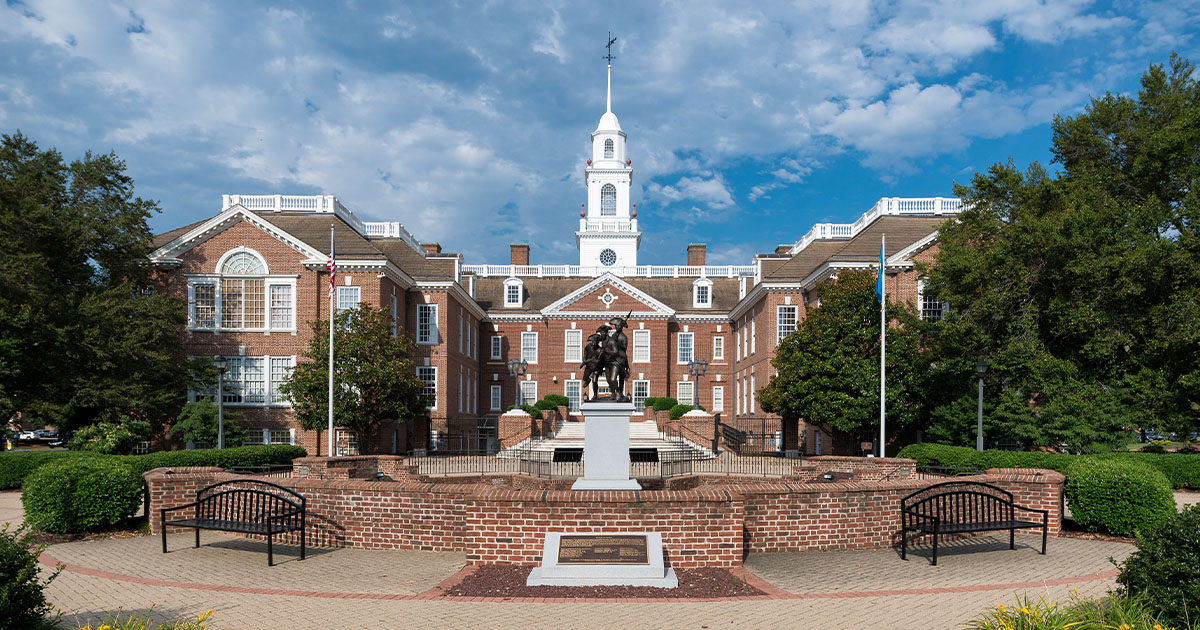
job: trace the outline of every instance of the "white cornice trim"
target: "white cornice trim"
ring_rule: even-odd
[[[310,259],[323,261],[326,255],[239,205],[235,204],[209,220],[157,249],[149,255],[150,261],[155,264],[170,265],[179,263],[181,254],[217,235],[240,221],[245,221],[260,230],[270,235]]]
[[[699,323],[704,322],[726,322],[731,321],[730,315],[723,313],[706,314],[690,313],[676,314],[674,319],[679,322],[695,322]]]
[[[887,259],[887,265],[891,266],[894,264],[911,264],[911,258],[930,247],[938,240],[939,231],[935,231],[893,255]]]
[[[548,320],[593,319],[606,321],[615,317],[624,317],[624,313],[613,310],[607,311],[562,311],[543,315]],[[645,311],[634,311],[627,319],[634,320],[669,320],[672,316],[661,312]]]
[[[556,314],[591,293],[608,284],[620,290],[651,309],[657,314],[670,317],[675,315],[675,310],[618,277],[610,272],[606,272],[595,279],[542,309],[541,313],[545,316]],[[619,311],[628,309],[621,308],[611,311],[614,315]]]
[[[396,284],[405,289],[411,288],[415,284],[415,280],[389,260],[380,258],[376,259],[355,260],[347,259],[337,259],[338,270],[381,271],[391,278]],[[326,269],[327,259],[303,261],[304,267],[314,270],[319,271]]]
[[[452,295],[474,315],[481,320],[487,319],[488,313],[456,282],[447,280],[445,281],[423,281],[416,281],[415,289],[419,291],[423,290],[446,291]]]
[[[546,320],[541,314],[528,312],[524,313],[498,313],[490,312],[482,319],[485,321],[534,321],[539,322]]]

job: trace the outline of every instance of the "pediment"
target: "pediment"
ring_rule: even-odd
[[[238,204],[235,204],[211,219],[203,223],[152,252],[149,256],[152,263],[166,264],[179,263],[181,255],[204,242],[244,221],[298,252],[311,261],[323,261],[326,255],[305,243],[300,239],[279,228]]]
[[[651,318],[674,317],[675,311],[670,307],[612,274],[608,273],[599,277],[544,308],[541,312],[545,317],[592,315],[598,316],[623,315],[632,311],[634,317]]]

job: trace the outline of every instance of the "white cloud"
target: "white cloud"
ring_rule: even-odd
[[[650,198],[674,202],[685,200],[699,201],[714,209],[724,209],[734,205],[734,200],[724,179],[720,174],[706,173],[701,172],[697,177],[686,176],[681,178],[673,185],[662,185],[652,181],[647,187],[647,192]]]

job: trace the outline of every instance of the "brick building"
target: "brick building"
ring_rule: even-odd
[[[818,224],[798,240],[738,266],[707,266],[705,244],[689,244],[684,265],[640,265],[637,258],[641,239],[636,206],[630,203],[633,169],[623,132],[610,104],[592,135],[592,151],[586,167],[587,196],[576,233],[579,264],[532,264],[529,244],[512,244],[509,264],[466,264],[463,254],[442,252],[438,243],[421,243],[398,222],[364,222],[332,196],[224,195],[217,216],[158,235],[151,256],[162,289],[189,304],[185,343],[192,356],[230,356],[225,404],[241,411],[252,442],[300,444],[317,454],[316,434],[298,430],[277,388],[311,340],[311,321],[329,319],[326,264],[333,230],[338,264],[336,309],[365,302],[391,311],[397,328],[416,339],[415,369],[432,401],[427,416],[384,429],[372,450],[395,453],[428,446],[431,432],[495,434],[497,418],[509,405],[532,402],[552,393],[566,395],[575,413],[583,391],[581,362],[583,341],[612,316],[630,314],[628,392],[639,407],[646,397],[670,396],[705,407],[729,425],[757,421],[764,427],[780,427],[758,405],[756,392],[774,375],[770,362],[777,344],[820,302],[821,285],[843,270],[878,267],[880,239],[886,234],[888,298],[917,303],[926,317],[940,317],[943,305],[923,295],[912,263],[934,258],[938,225],[961,207],[957,198],[882,199],[852,224]],[[782,428],[790,447],[813,453],[830,452],[828,434],[802,425]],[[707,361],[703,377],[689,374],[690,361]],[[514,361],[522,361],[523,374],[513,375]]]

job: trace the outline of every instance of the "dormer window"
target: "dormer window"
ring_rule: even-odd
[[[601,216],[616,216],[616,187],[612,184],[605,184],[601,190]]]
[[[512,277],[504,281],[504,307],[513,308],[522,306],[523,298],[523,283],[519,278]]]
[[[702,277],[693,282],[693,308],[711,308],[712,304],[712,281],[706,278]]]
[[[612,139],[606,139],[604,145],[604,158],[608,159],[612,159],[614,156],[614,143]]]

